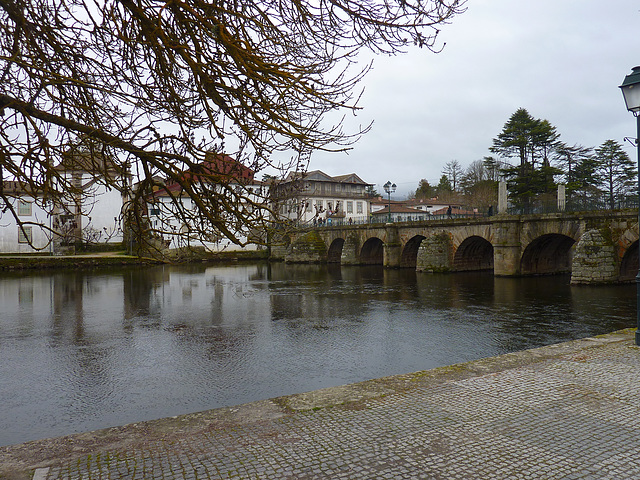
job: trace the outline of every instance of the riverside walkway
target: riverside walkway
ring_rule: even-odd
[[[396,376],[177,417],[0,448],[0,479],[11,479],[275,479],[640,479],[640,349],[633,344],[633,330],[626,331],[416,373]]]

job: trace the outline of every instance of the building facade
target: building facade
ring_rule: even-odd
[[[190,184],[203,192],[202,199],[208,207],[217,225],[199,215],[199,211],[192,198],[184,192],[183,186],[177,181],[168,181],[163,187],[156,187],[152,193],[147,196],[147,215],[152,236],[159,240],[163,249],[202,247],[211,252],[260,250],[266,245],[266,223],[270,220],[267,208],[268,185],[254,179],[254,172],[229,156],[212,154],[194,170],[183,172],[181,180]],[[225,228],[236,240],[235,242],[221,230]]]
[[[18,182],[10,181],[3,181],[3,194],[7,200],[0,200],[0,253],[25,253],[44,252],[53,253],[53,234],[47,228],[52,228],[53,217],[51,214],[52,206],[41,197],[26,191]]]
[[[278,215],[277,221],[289,221],[301,226],[341,224],[346,223],[367,223],[370,210],[370,197],[367,193],[367,187],[371,186],[354,173],[332,177],[321,171],[316,170],[307,173],[291,172],[282,182],[276,182],[272,185],[271,198],[274,205],[273,209]]]

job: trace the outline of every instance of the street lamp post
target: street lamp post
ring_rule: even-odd
[[[389,180],[383,186],[385,191],[388,195],[388,223],[391,223],[391,210],[390,195],[395,192],[397,187],[395,183],[392,184]]]
[[[634,67],[631,74],[627,75],[620,87],[623,94],[627,109],[632,112],[636,119],[636,124],[637,131],[635,144],[637,149],[638,165],[638,227],[640,230],[640,67]],[[635,336],[635,341],[636,345],[640,346],[640,264],[636,278],[637,294],[637,328]],[[639,241],[639,260],[640,258],[640,239]]]

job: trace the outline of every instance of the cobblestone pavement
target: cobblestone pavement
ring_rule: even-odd
[[[378,381],[249,404],[226,412],[222,421],[188,421],[173,435],[171,426],[157,423],[143,438],[123,444],[114,441],[115,432],[102,444],[95,442],[91,448],[79,448],[79,453],[51,457],[29,467],[29,473],[35,480],[84,479],[458,479],[640,479],[640,349],[633,345],[632,330],[599,337]],[[0,468],[4,454],[15,460],[30,444],[0,450]],[[47,448],[47,440],[33,445],[34,452]]]

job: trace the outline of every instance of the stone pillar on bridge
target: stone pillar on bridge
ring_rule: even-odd
[[[521,227],[520,222],[510,222],[494,221],[493,227],[495,230],[493,247],[494,249],[494,275],[499,276],[513,276],[520,274],[520,261],[522,253],[521,251],[520,232]]]
[[[566,187],[563,183],[558,185],[557,196],[557,208],[559,212],[564,212],[566,207]]]
[[[385,237],[383,240],[384,244],[383,255],[383,265],[387,268],[395,268],[400,267],[402,251],[402,247],[397,225],[388,222],[385,226]]]
[[[498,202],[496,214],[507,214],[507,204],[508,200],[507,189],[507,185],[505,181],[500,181],[498,187]]]

